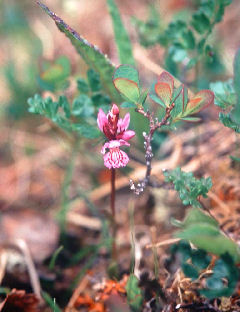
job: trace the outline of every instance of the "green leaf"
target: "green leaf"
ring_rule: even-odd
[[[206,252],[206,251],[198,249],[194,249],[196,250],[192,250],[191,258],[192,260],[192,264],[197,268],[200,270],[203,270],[207,268],[211,262],[211,258]]]
[[[138,72],[136,68],[130,65],[127,65],[123,64],[116,68],[115,72],[114,73],[113,80],[118,78],[122,78],[127,79],[134,82],[139,86],[140,84],[139,80],[139,76]]]
[[[127,102],[123,102],[121,105],[122,108],[136,108],[136,105],[133,103]]]
[[[197,122],[201,121],[201,118],[195,117],[184,117],[182,118],[181,119],[181,120],[186,121],[193,122]]]
[[[214,103],[214,94],[212,91],[208,90],[201,90],[192,98],[190,100],[187,104],[183,117],[185,117],[189,115],[197,113],[208,106]]]
[[[199,271],[191,264],[187,263],[183,263],[181,267],[183,272],[185,275],[186,276],[194,280],[198,278],[199,274]]]
[[[83,123],[79,124],[74,124],[72,127],[73,130],[76,131],[79,135],[89,139],[94,139],[99,137],[100,136],[100,132],[97,127],[91,125],[87,123]]]
[[[220,256],[226,253],[230,254],[234,260],[234,262],[240,262],[240,250],[237,244],[233,241],[221,233],[219,229],[214,226],[210,224],[204,223],[199,222],[188,226],[183,230],[176,233],[176,237],[186,240],[188,240],[197,247],[206,251]]]
[[[94,105],[100,108],[101,107],[106,107],[104,106],[108,107],[111,103],[111,99],[109,98],[110,97],[101,93],[95,93],[92,97],[92,99],[91,97],[93,104],[94,102]]]
[[[128,303],[131,309],[131,311],[135,312],[139,312],[142,308],[143,300],[142,292],[138,285],[138,281],[139,282],[136,276],[132,274],[131,274],[128,279],[126,286],[127,297]]]
[[[112,20],[114,31],[115,36],[115,40],[117,45],[120,62],[120,63],[134,65],[135,63],[132,51],[132,48],[129,36],[126,29],[123,24],[118,8],[114,0],[107,0],[108,7]]]
[[[117,90],[125,97],[132,102],[137,104],[140,96],[140,92],[138,87],[136,83],[130,80],[123,78],[117,78],[115,79],[114,80],[114,84]]]
[[[185,49],[189,49],[191,50],[195,48],[195,38],[192,31],[188,29],[187,31],[183,32],[182,39]]]
[[[129,65],[120,65],[116,70],[113,77],[113,81],[114,85],[119,92],[126,98],[131,102],[135,103],[137,104],[139,100],[140,94],[138,71],[133,67]]]
[[[237,101],[235,106],[232,112],[231,111],[231,116],[234,122],[235,122],[240,125],[240,48],[235,55],[234,64],[234,86],[237,96]]]
[[[86,93],[85,94],[89,92],[89,88],[88,84],[85,79],[82,78],[78,78],[77,81],[77,86],[78,90],[82,93]]]
[[[210,277],[206,279],[206,284],[205,289],[200,290],[200,294],[210,299],[214,299],[220,297],[230,297],[234,292],[236,288],[239,276],[239,270],[234,264],[233,260],[230,255],[226,254],[221,257],[221,258],[217,260],[213,268],[213,273]]]
[[[196,179],[191,172],[187,173],[188,172],[183,172],[179,167],[175,169],[170,171],[165,171],[164,174],[166,183],[167,182],[171,182],[173,183],[175,188],[179,193],[180,199],[181,199],[183,204],[186,205],[192,205],[200,208],[201,206],[198,200],[197,200],[199,196],[207,197],[207,194],[209,190],[212,186],[212,182],[210,177],[206,179],[202,178],[200,179]]]
[[[74,99],[72,107],[72,114],[73,116],[88,117],[93,115],[94,111],[94,109],[92,101],[87,95],[83,94],[81,94],[76,98]]]
[[[87,72],[87,76],[89,85],[91,89],[93,92],[97,92],[101,90],[100,75],[92,69],[89,69]]]
[[[140,105],[144,105],[148,95],[149,91],[148,90],[144,90],[146,91],[142,92],[139,98],[139,103]]]
[[[217,221],[211,217],[201,209],[197,208],[193,208],[189,210],[184,220],[184,221],[179,224],[181,227],[186,228],[189,226],[199,223],[203,223],[208,224],[214,227],[219,228],[219,225]]]
[[[172,103],[173,101],[175,105],[172,111],[171,110],[171,115],[173,118],[173,119],[179,115],[183,112],[184,102],[184,90],[182,84],[181,86],[174,90],[172,98]]]
[[[223,124],[225,126],[232,129],[237,133],[240,133],[240,125],[233,120],[230,114],[219,113],[219,119]]]
[[[63,107],[62,108],[65,114],[66,118],[70,118],[71,113],[71,109],[68,101],[66,97],[67,96],[61,95],[59,98],[59,107]]]
[[[172,76],[168,72],[164,71],[159,76],[157,82],[154,83],[151,87],[150,92],[150,96],[152,100],[153,100],[165,108],[165,107],[169,107],[173,99],[174,84],[174,80]]]
[[[239,49],[236,54],[235,56],[234,63],[234,87],[237,95],[239,99],[237,100],[240,101],[240,49]]]
[[[60,18],[55,14],[48,9],[45,5],[38,1],[38,3],[45,12],[53,19],[60,31],[62,31],[71,41],[73,45],[86,63],[96,72],[99,74],[102,85],[104,89],[113,101],[117,103],[121,103],[121,98],[118,93],[115,89],[112,83],[112,78],[115,68],[109,59],[95,46],[91,44],[85,39],[83,38]]]
[[[210,21],[206,15],[202,12],[195,12],[197,13],[193,14],[191,23],[192,25],[199,34],[203,34],[204,33],[208,30],[209,30],[210,26]]]
[[[236,94],[233,85],[233,80],[231,79],[228,80],[223,82],[222,81],[218,81],[211,83],[210,84],[210,89],[214,92],[215,96],[215,104],[221,108],[225,110],[232,106],[236,103]]]

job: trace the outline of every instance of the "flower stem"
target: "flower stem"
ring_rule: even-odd
[[[110,202],[112,217],[112,231],[113,235],[112,252],[112,259],[116,261],[117,259],[116,241],[116,232],[117,232],[115,216],[115,179],[116,173],[114,168],[112,168],[111,171],[111,204]]]

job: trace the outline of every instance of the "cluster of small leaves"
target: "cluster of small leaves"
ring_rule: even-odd
[[[240,133],[240,48],[235,55],[234,66],[234,79],[228,80],[224,82],[217,81],[219,82],[211,83],[210,86],[211,90],[215,93],[216,100],[216,104],[224,111],[219,114],[219,119],[223,124],[225,126],[234,130],[235,132]]]
[[[211,256],[205,251],[201,249],[192,249],[188,241],[182,240],[180,242],[171,246],[170,251],[170,258],[167,259],[165,263],[166,267],[170,268],[170,267],[176,258],[179,259],[181,267],[182,270],[185,275],[186,276],[194,280],[198,278],[201,273],[201,271],[206,269],[209,265],[211,261]]]
[[[215,105],[219,106],[221,109],[226,110],[232,107],[236,102],[236,94],[234,89],[233,80],[234,79],[230,79],[225,81],[224,82],[220,81],[210,83],[210,89],[214,92],[215,96]]]
[[[164,171],[165,181],[167,182],[171,182],[174,184],[175,190],[179,191],[179,196],[181,200],[184,205],[190,205],[201,208],[201,205],[198,200],[199,195],[200,196],[207,197],[208,192],[212,186],[212,181],[210,177],[206,178],[196,179],[193,174],[192,172],[183,172],[179,167],[175,169],[170,171]]]
[[[77,81],[77,86],[80,93],[73,100],[71,106],[66,96],[62,95],[55,102],[51,97],[43,98],[39,95],[36,95],[28,100],[29,108],[29,112],[42,115],[50,119],[60,127],[65,130],[71,132],[75,132],[80,136],[87,138],[97,138],[100,134],[96,126],[96,113],[100,107],[107,110],[111,101],[109,97],[103,93],[102,86],[100,82],[99,75],[91,69],[87,73],[87,80],[80,77]]]
[[[140,84],[138,71],[133,67],[129,65],[121,65],[116,70],[113,77],[113,82],[116,88],[120,93],[122,97],[128,101],[122,104],[122,107],[135,107],[139,108],[143,106],[148,96],[163,109],[162,112],[164,116],[165,110],[174,103],[174,107],[171,113],[171,124],[180,120],[193,121],[198,121],[200,118],[192,117],[188,117],[191,115],[197,113],[204,108],[214,102],[214,96],[212,92],[208,90],[202,90],[195,95],[192,99],[188,100],[188,90],[182,85],[177,88],[174,85],[174,78],[167,72],[163,72],[158,78],[158,80],[153,83],[150,90],[142,91]]]
[[[179,243],[172,246],[170,251],[171,253],[170,258],[167,259],[167,266],[169,267],[176,257],[180,260],[181,269],[185,275],[193,280],[193,281],[204,278],[205,280],[205,285],[203,289],[199,289],[199,293],[209,299],[217,298],[222,296],[229,297],[234,293],[237,283],[239,275],[239,271],[237,267],[234,263],[232,258],[229,254],[225,254],[220,257],[211,268],[212,272],[210,276],[205,277],[203,273],[204,273],[211,263],[212,257],[205,251],[201,249],[193,249],[187,241],[182,240]]]
[[[225,7],[231,3],[231,0],[221,0],[217,1],[207,0],[201,0],[199,7],[194,14],[189,14],[183,18],[178,18],[174,21],[172,21],[164,30],[160,23],[161,17],[155,12],[150,14],[149,20],[145,23],[134,17],[134,23],[138,29],[141,44],[147,47],[152,45],[159,44],[166,48],[166,65],[168,70],[177,75],[176,68],[177,68],[176,64],[184,62],[184,67],[186,71],[196,65],[200,59],[204,56],[208,59],[214,57],[213,49],[207,42],[208,37],[214,27],[215,24],[221,21],[224,14]],[[150,35],[152,31],[154,35]]]

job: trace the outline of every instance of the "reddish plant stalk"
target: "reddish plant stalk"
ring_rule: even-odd
[[[114,168],[112,168],[111,171],[111,200],[110,204],[112,217],[112,231],[113,235],[112,250],[112,259],[116,261],[117,259],[117,255],[116,240],[116,236],[117,230],[116,226],[115,213],[115,192],[116,194],[115,185],[115,180],[116,172]]]

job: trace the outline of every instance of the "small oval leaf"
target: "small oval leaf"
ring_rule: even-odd
[[[155,85],[155,91],[157,95],[166,106],[169,106],[171,101],[172,93],[170,85],[166,83],[162,82],[157,82]]]
[[[140,96],[140,91],[136,82],[133,81],[125,78],[115,78],[113,82],[117,90],[129,100],[134,103],[138,103],[138,100]]]
[[[211,104],[213,104],[214,100],[214,94],[212,91],[208,90],[201,90],[189,101],[186,107],[186,112],[185,110],[184,116],[185,116],[197,113]]]
[[[167,72],[165,71],[161,73],[159,77],[158,82],[160,82],[167,83],[169,86],[171,90],[171,94],[173,92],[174,86],[174,81],[173,77]]]

